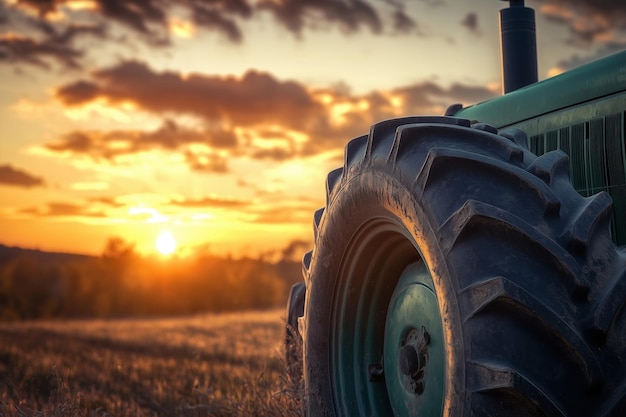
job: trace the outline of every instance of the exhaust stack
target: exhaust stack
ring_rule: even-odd
[[[502,58],[503,92],[508,93],[538,81],[535,17],[534,10],[524,6],[524,0],[509,0],[509,8],[500,10],[501,54]]]

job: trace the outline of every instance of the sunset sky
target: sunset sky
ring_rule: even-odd
[[[133,0],[0,0],[0,243],[47,250],[100,254],[108,237],[121,236],[146,254],[153,253],[158,235],[167,230],[177,239],[179,251],[207,244],[211,252],[240,256],[284,248],[294,240],[311,241],[312,212],[323,205],[325,173],[341,164],[345,142],[366,132],[373,122],[397,116],[441,113],[452,103],[472,104],[498,95],[501,89],[497,13],[506,3],[494,0],[457,1],[453,0]],[[537,0],[525,2],[537,12],[540,79],[626,48],[626,11],[617,0]]]

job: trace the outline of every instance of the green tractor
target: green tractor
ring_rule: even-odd
[[[451,106],[444,116],[399,118],[376,123],[368,134],[347,142],[343,166],[327,174],[325,207],[314,213],[314,248],[302,258],[304,281],[292,287],[287,316],[287,354],[293,379],[301,385],[305,416],[551,416],[626,417],[626,51],[538,83],[533,11],[518,0],[500,12],[505,95],[470,107]]]

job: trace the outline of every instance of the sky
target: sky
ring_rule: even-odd
[[[325,204],[324,183],[327,172],[341,165],[346,141],[366,133],[373,122],[406,115],[440,115],[452,103],[469,105],[501,95],[498,12],[507,2],[492,0],[179,0],[0,0],[0,243],[52,251],[99,254],[110,237],[122,237],[144,254],[153,254],[158,236],[166,231],[176,238],[179,255],[201,247],[222,255],[252,256],[311,244],[313,211]],[[626,10],[615,0],[526,0],[526,5],[536,9],[539,73],[541,80],[626,48]]]

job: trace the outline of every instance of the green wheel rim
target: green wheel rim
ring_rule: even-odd
[[[416,262],[405,269],[394,291],[386,319],[384,357],[385,380],[389,397],[395,416],[438,416],[442,414],[443,403],[445,368],[444,361],[443,334],[439,309],[430,274],[423,262]]]
[[[402,226],[387,219],[374,219],[354,235],[344,255],[334,294],[331,327],[331,381],[336,415],[438,416],[442,414],[445,391],[445,355],[442,320],[431,274],[422,259],[415,243]]]

